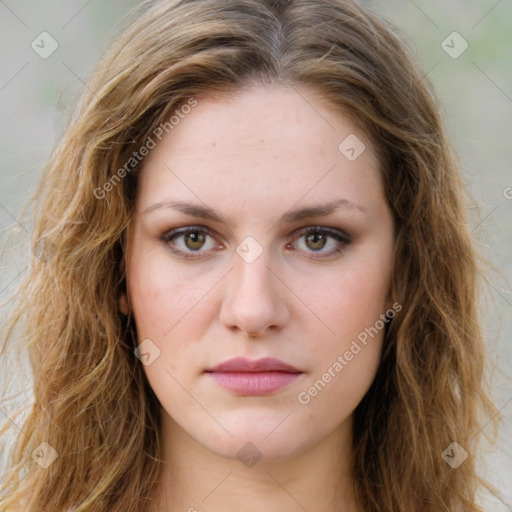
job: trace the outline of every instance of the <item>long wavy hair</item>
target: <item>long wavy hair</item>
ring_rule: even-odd
[[[93,73],[48,162],[31,203],[33,224],[29,270],[15,293],[16,302],[5,328],[3,351],[13,339],[29,351],[34,381],[34,399],[11,453],[9,471],[1,489],[0,510],[31,512],[143,512],[160,470],[160,406],[133,351],[137,344],[133,315],[120,315],[117,300],[125,288],[122,241],[133,211],[138,176],[144,164],[130,160],[155,131],[193,98],[200,102],[202,94],[231,94],[255,84],[305,84],[317,90],[330,108],[354,121],[371,139],[379,157],[385,195],[395,218],[396,232],[392,295],[403,307],[388,328],[377,376],[355,412],[352,464],[356,499],[362,512],[481,511],[477,496],[480,485],[487,485],[475,469],[479,429],[495,412],[488,394],[484,340],[478,308],[481,295],[480,257],[468,230],[467,207],[470,201],[460,174],[460,161],[448,138],[436,95],[405,40],[387,20],[351,0],[147,0],[125,17],[118,34]],[[441,456],[454,441],[471,455],[455,470]],[[59,456],[44,470],[34,456],[46,442]]]

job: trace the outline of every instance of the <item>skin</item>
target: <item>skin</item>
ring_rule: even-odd
[[[163,470],[147,510],[155,511],[264,511],[356,512],[349,462],[354,410],[370,386],[380,361],[384,331],[380,330],[307,405],[299,402],[298,395],[311,387],[351,345],[352,341],[391,307],[390,288],[394,235],[393,218],[382,191],[379,164],[368,138],[347,119],[328,108],[313,89],[295,86],[255,86],[236,95],[198,98],[198,105],[146,156],[138,187],[134,216],[127,230],[125,260],[128,297],[121,297],[120,310],[127,315],[129,299],[135,316],[139,341],[149,339],[161,352],[144,370],[163,408],[162,437]],[[285,388],[266,396],[241,396],[220,387],[204,370],[237,355],[252,359],[274,356],[300,369],[304,373]],[[360,206],[344,206],[326,216],[309,217],[289,223],[277,220],[288,211],[343,198]],[[222,216],[225,222],[196,218],[165,206],[144,213],[150,206],[173,199],[206,206]],[[350,244],[341,244],[333,238],[319,239],[297,232],[308,226],[324,226],[350,234]],[[367,147],[355,161],[348,160],[337,147],[349,134],[355,134]],[[188,239],[183,235],[165,243],[159,238],[171,229],[202,226],[204,239]],[[235,251],[248,235],[253,237],[263,252],[250,264]],[[249,441],[262,458],[250,467],[237,458],[238,451]],[[173,247],[200,256],[194,259],[181,257],[171,251]],[[334,255],[333,250],[342,245],[344,250]]]

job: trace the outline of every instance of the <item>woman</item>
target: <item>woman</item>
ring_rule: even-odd
[[[482,416],[492,412],[483,384],[483,344],[478,315],[478,260],[466,227],[464,193],[455,156],[446,137],[433,92],[408,50],[383,20],[350,0],[145,2],[102,61],[82,97],[70,126],[47,166],[37,197],[33,263],[6,336],[23,317],[35,380],[35,404],[23,426],[0,508],[9,511],[138,511],[299,510],[335,512],[481,510],[475,497],[480,481],[474,462]]]

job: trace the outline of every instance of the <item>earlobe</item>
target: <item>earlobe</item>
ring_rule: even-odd
[[[119,268],[121,273],[124,277],[125,288],[127,288],[126,279],[126,268],[125,251],[124,246],[125,248],[125,234],[121,239],[122,256],[120,261]],[[118,300],[118,304],[120,312],[124,315],[127,316],[129,312],[128,300],[126,290],[120,296]]]
[[[392,291],[390,287],[386,300],[386,306],[387,310],[391,309],[393,304],[393,302]]]
[[[119,307],[120,312],[126,316],[127,316],[129,311],[127,298],[126,293],[123,293],[120,297],[118,301]]]

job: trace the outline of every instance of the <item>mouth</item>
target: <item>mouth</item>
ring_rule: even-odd
[[[275,358],[265,358],[257,360],[251,360],[244,358],[238,357],[222,363],[205,371],[217,384],[226,389],[240,395],[249,396],[266,395],[277,391],[285,387],[303,375],[303,372],[289,364]]]

